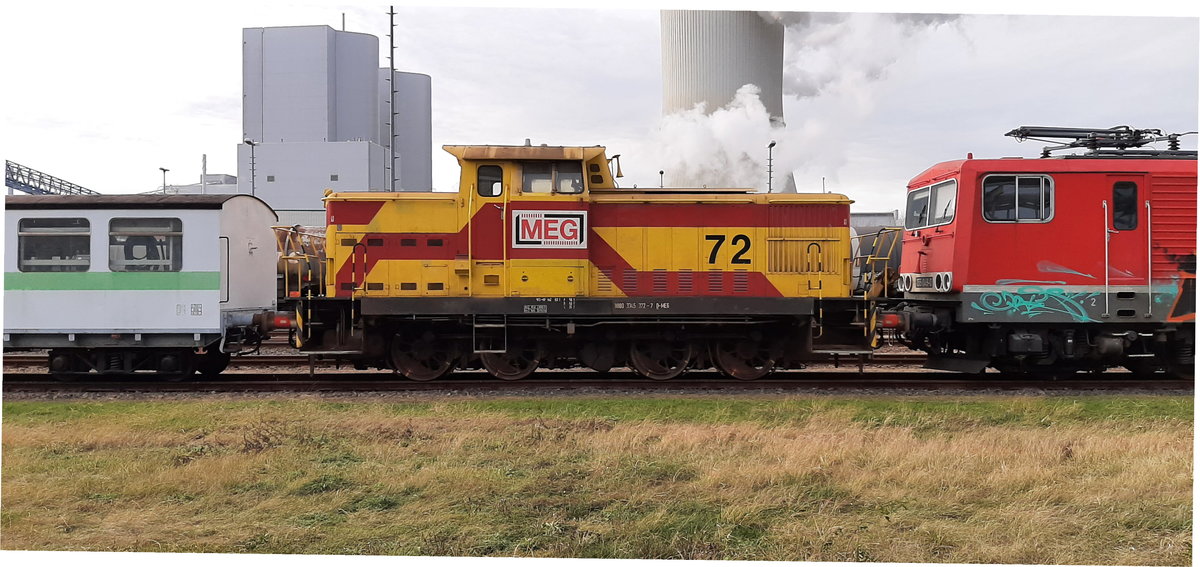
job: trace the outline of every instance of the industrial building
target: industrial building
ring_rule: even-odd
[[[282,224],[324,225],[321,199],[326,189],[344,191],[432,190],[431,79],[429,75],[396,72],[389,82],[389,69],[379,69],[379,40],[374,35],[341,31],[322,25],[312,26],[249,28],[243,30],[243,143],[238,146],[237,192],[260,196],[278,212]],[[389,95],[395,86],[396,139],[390,145]],[[394,147],[394,169],[388,146]]]

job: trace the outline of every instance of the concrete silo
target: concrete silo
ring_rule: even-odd
[[[393,84],[387,80],[388,69],[379,69],[379,39],[373,35],[335,30],[327,26],[291,26],[243,29],[243,141],[238,147],[238,191],[261,197],[278,212],[281,224],[321,225],[325,219],[321,200],[326,189],[338,191],[390,191],[389,118],[388,97]],[[396,89],[396,189],[429,191],[431,187],[431,119],[430,76],[397,71],[394,82]]]
[[[387,81],[389,69],[380,69],[379,91],[380,141],[386,147],[391,134],[388,117],[390,88],[395,87],[395,138],[393,146],[395,157],[395,186],[397,191],[430,191],[432,187],[432,150],[431,77],[424,74],[398,71],[394,73],[392,82]]]

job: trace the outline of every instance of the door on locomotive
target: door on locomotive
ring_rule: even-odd
[[[490,163],[480,162],[475,164],[475,182],[468,198],[473,205],[466,213],[472,217],[465,220],[469,230],[470,294],[476,296],[504,296],[506,288],[504,240],[502,236],[510,188],[511,164],[500,162]]]
[[[585,294],[587,278],[587,203],[581,161],[564,159],[476,163],[474,190],[471,194],[473,217],[470,221],[472,295],[491,296],[523,296],[575,297]]]
[[[509,249],[509,296],[572,297],[585,295],[588,281],[588,217],[589,203],[584,184],[583,165],[577,158],[517,162],[516,167],[520,182],[516,192],[509,201],[505,240]]]
[[[1146,211],[1143,201],[1148,203],[1146,176],[1139,174],[1109,174],[1104,185],[1102,208],[1104,212],[1105,232],[1108,238],[1105,265],[1110,285],[1129,285],[1144,286],[1149,284],[1149,269],[1148,258],[1150,243]]]

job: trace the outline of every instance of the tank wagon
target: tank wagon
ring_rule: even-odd
[[[307,289],[295,304],[295,341],[303,352],[348,358],[361,367],[387,367],[413,380],[433,380],[457,368],[483,368],[500,379],[520,379],[541,367],[585,366],[600,371],[626,365],[652,379],[670,379],[689,369],[713,367],[736,379],[755,379],[779,367],[794,367],[816,352],[864,352],[869,338],[865,302],[853,294],[848,197],[836,194],[760,194],[747,189],[620,189],[603,147],[444,146],[462,166],[459,191],[451,193],[327,193],[326,286],[321,290]]]
[[[270,226],[278,218],[264,202],[249,195],[189,196],[107,195],[103,196],[9,196],[5,198],[5,274],[3,343],[5,350],[49,349],[49,372],[64,377],[95,372],[109,374],[152,373],[167,378],[182,378],[193,373],[216,374],[225,368],[231,354],[255,347],[269,328],[276,303],[276,245]]]
[[[1123,365],[1140,374],[1165,369],[1181,377],[1193,376],[1196,266],[1196,151],[1178,150],[1178,135],[1163,136],[1158,130],[1021,127],[1006,134],[1016,137],[1067,141],[1044,151],[1041,159],[964,159],[937,164],[913,178],[908,185],[899,285],[905,301],[881,313],[882,327],[898,328],[909,346],[929,352],[931,367],[976,372],[992,367],[1015,372],[1061,373]],[[1154,150],[1141,147],[1155,141],[1168,143],[1169,150]],[[1052,151],[1085,147],[1080,155],[1055,155]]]

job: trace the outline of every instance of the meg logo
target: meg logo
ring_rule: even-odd
[[[587,248],[587,211],[525,211],[513,210],[512,248],[553,248],[582,249]]]

